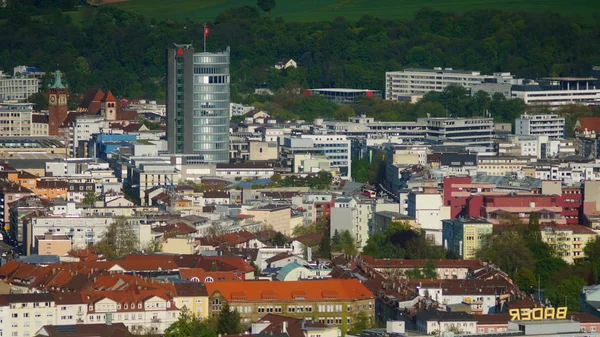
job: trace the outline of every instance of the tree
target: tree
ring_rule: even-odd
[[[133,224],[124,217],[119,217],[108,227],[101,240],[97,243],[96,248],[110,260],[116,259],[128,254],[138,251],[139,244],[139,240],[133,228]]]
[[[162,252],[162,244],[161,240],[157,239],[153,239],[146,243],[142,249],[143,252],[150,253]]]
[[[274,0],[257,0],[257,6],[262,10],[267,13],[271,13],[269,12],[274,9],[276,5],[276,1]]]
[[[416,266],[415,266],[411,269],[406,271],[405,274],[406,278],[411,279],[422,279],[423,277],[423,275],[420,269]]]
[[[332,239],[333,244],[331,250],[334,252],[341,252],[345,254],[352,255],[357,255],[358,251],[356,247],[356,241],[352,235],[347,229],[343,231],[338,233],[336,230]]]
[[[587,283],[581,278],[576,276],[564,279],[557,283],[550,283],[546,288],[546,296],[550,301],[554,307],[567,306],[569,311],[579,311],[579,295],[583,287]]]
[[[354,109],[350,106],[346,105],[341,105],[337,110],[333,112],[333,116],[332,116],[335,120],[342,121],[348,121],[348,118],[357,116],[356,115],[356,113]]]
[[[272,240],[272,244],[276,246],[285,246],[289,242],[287,238],[280,232],[277,232]]]
[[[371,317],[367,314],[367,312],[361,310],[353,316],[353,323],[351,328],[348,332],[353,335],[359,335],[365,330],[373,327],[373,321]]]
[[[430,279],[438,279],[439,277],[438,273],[437,272],[437,267],[434,262],[430,259],[428,260],[427,260],[423,268],[422,275],[423,273],[423,278]]]
[[[230,335],[237,334],[241,333],[244,329],[241,323],[241,319],[240,314],[236,309],[232,311],[228,303],[225,303],[222,308],[218,316],[217,321],[217,325],[216,329],[219,334]]]
[[[512,277],[517,270],[524,268],[533,269],[535,262],[529,249],[523,237],[518,232],[512,231],[503,231],[499,233],[488,235],[484,240],[477,253],[478,257],[493,263]]]
[[[331,239],[329,235],[325,234],[324,234],[319,244],[318,252],[319,257],[329,259],[331,258],[331,253],[332,249],[331,244]]]
[[[598,283],[600,280],[600,240],[598,236],[596,236],[591,240],[589,241],[583,249],[585,258],[588,262],[590,266],[592,273],[593,282]]]
[[[93,191],[87,191],[84,195],[83,203],[90,206],[94,206],[95,203],[97,199],[96,193]]]
[[[529,291],[533,287],[537,286],[537,282],[533,271],[527,268],[523,268],[516,271],[513,278],[515,283],[518,285],[521,290],[525,291]]]
[[[46,96],[42,93],[41,92],[39,93],[35,93],[28,97],[27,102],[29,103],[33,103],[34,105],[34,110],[37,111],[47,110],[48,108],[48,100]]]
[[[164,333],[164,337],[216,337],[217,335],[216,331],[210,327],[207,321],[203,321],[193,314],[186,308],[184,307],[177,321],[176,321],[166,328]]]
[[[276,173],[271,176],[271,182],[276,184],[280,182],[282,178],[281,174],[277,173]]]

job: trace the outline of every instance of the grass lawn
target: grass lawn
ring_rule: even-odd
[[[552,11],[570,15],[580,14],[590,21],[593,12],[599,13],[600,9],[600,1],[588,0],[572,0],[568,1],[552,0],[277,0],[277,6],[270,15],[274,17],[282,17],[288,21],[311,21],[330,20],[338,16],[343,16],[351,20],[358,19],[366,14],[387,18],[410,18],[420,8],[427,7],[444,11],[455,11],[460,12],[475,9],[496,9],[510,11]],[[184,20],[189,18],[195,21],[211,21],[220,13],[227,8],[245,5],[256,5],[256,1],[252,0],[130,0],[109,5],[160,19]]]

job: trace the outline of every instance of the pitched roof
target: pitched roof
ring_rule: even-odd
[[[116,100],[109,88],[109,90],[104,94],[104,95],[101,101],[104,102],[116,102]]]
[[[586,130],[589,131],[593,131],[599,134],[600,130],[600,117],[581,117],[577,120],[576,125],[576,129],[582,131]]]
[[[292,337],[305,337],[304,330],[310,330],[325,329],[330,329],[331,327],[323,323],[306,320],[299,318],[288,317],[274,314],[267,314],[260,319],[259,322],[270,323],[268,326],[263,329],[260,333],[266,335],[274,335],[283,333],[287,333],[287,336]],[[285,329],[283,322],[287,322],[287,326]]]
[[[470,314],[463,312],[452,312],[442,311],[432,308],[417,315],[417,320],[430,321],[475,321],[474,317]]]
[[[453,260],[449,259],[427,260],[416,260],[394,259],[375,259],[371,256],[367,255],[362,255],[361,258],[362,262],[374,268],[411,268],[424,266],[428,261],[432,261],[437,268],[467,268],[473,270],[483,267],[482,261],[478,260]]]
[[[115,323],[111,324],[88,324],[66,325],[44,325],[40,331],[41,333],[35,336],[54,337],[124,337],[131,336],[126,326],[122,323]]]
[[[175,292],[174,291],[174,296],[179,296],[183,297],[192,296],[208,296],[206,288],[204,284],[199,282],[177,282],[173,284]]]
[[[235,271],[208,271],[204,269],[200,268],[183,268],[179,270],[180,276],[182,279],[189,280],[196,282],[209,282],[205,279],[210,278],[214,282],[237,281],[242,281]]]
[[[326,280],[314,280],[282,282],[276,281],[244,281],[249,284],[246,286],[237,282],[223,282],[207,283],[206,285],[209,296],[216,294],[217,292],[229,302],[234,302],[238,300],[247,301],[270,301],[277,300],[281,301],[302,299],[323,301],[332,300],[365,300],[374,298],[373,294],[356,279],[330,279]]]
[[[83,97],[79,105],[80,108],[89,113],[97,113],[100,109],[100,102],[104,96],[104,92],[99,88],[89,88],[85,95]]]

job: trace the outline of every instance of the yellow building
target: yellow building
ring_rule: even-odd
[[[212,317],[218,315],[225,303],[240,313],[243,322],[254,322],[269,313],[279,314],[299,318],[303,317],[310,318],[326,324],[343,325],[353,324],[352,319],[354,315],[361,311],[366,312],[369,317],[374,317],[375,304],[374,295],[358,279],[328,279],[324,280],[309,280],[284,282],[267,281],[223,282],[206,283],[206,287],[209,298],[209,312]]]
[[[482,218],[458,218],[460,219],[448,220],[442,220],[442,241],[444,247],[465,259],[476,259],[476,253],[483,241],[486,235],[492,234],[493,228],[493,224]]]
[[[188,310],[199,318],[203,319],[208,317],[209,312],[208,305],[209,301],[206,287],[201,283],[196,282],[188,283],[181,283],[177,282],[173,284],[174,288],[173,299],[177,308],[184,310],[184,308]]]
[[[587,227],[579,225],[545,225],[541,227],[541,237],[542,241],[555,248],[559,255],[568,263],[572,263],[578,259],[584,258],[584,254],[583,250],[588,242],[597,236],[596,232]]]
[[[271,204],[265,206],[253,209],[249,209],[246,213],[254,216],[254,220],[267,226],[271,227],[275,231],[280,232],[285,235],[291,234],[291,210],[289,206],[280,206]]]

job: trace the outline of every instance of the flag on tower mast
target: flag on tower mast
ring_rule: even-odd
[[[206,40],[208,36],[209,30],[210,30],[206,23],[205,22],[203,26],[204,28],[204,52],[206,52]]]

